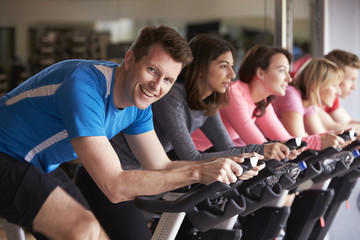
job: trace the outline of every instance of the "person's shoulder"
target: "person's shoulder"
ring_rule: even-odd
[[[111,61],[103,60],[88,60],[89,63],[93,65],[101,65],[109,67],[115,67],[119,66],[119,64]]]
[[[276,106],[282,106],[287,105],[294,102],[301,102],[301,95],[298,89],[295,87],[291,85],[287,86],[284,96],[276,96],[275,100],[273,101],[273,105],[276,109]]]
[[[239,80],[233,80],[231,83],[231,88],[233,88],[242,89],[247,87],[247,83],[245,83]]]
[[[113,62],[102,60],[96,60],[76,59],[70,59],[68,60],[64,60],[57,63],[52,66],[53,70],[60,69],[58,70],[63,70],[67,69],[71,71],[71,69],[79,71],[89,69],[96,69],[101,71],[104,69],[109,68],[107,69],[112,69],[117,68],[118,64]]]
[[[300,92],[295,86],[289,85],[288,87],[287,85],[285,96],[290,97],[295,95],[296,96],[300,96]]]
[[[290,85],[286,87],[285,95],[281,96],[276,96],[274,100],[272,101],[272,105],[277,113],[277,111],[285,106],[291,105],[295,102],[298,102],[300,98],[301,101],[301,96],[297,88],[293,86]]]
[[[247,93],[249,91],[248,84],[243,82],[239,80],[235,80],[231,82],[231,85],[230,90],[231,94],[238,95],[243,95]]]
[[[297,91],[296,87],[292,86],[293,85],[289,85],[286,87],[286,91],[291,92]]]
[[[143,115],[152,114],[152,105],[151,105],[144,109],[140,109],[135,106],[131,106],[123,109],[121,110],[121,114],[133,116],[139,115]]]
[[[172,87],[172,90],[179,92],[186,92],[186,90],[184,84],[181,82],[175,82]]]
[[[175,82],[168,93],[160,99],[152,104],[153,107],[153,111],[155,108],[155,111],[159,109],[165,108],[169,108],[169,107],[173,108],[181,106],[186,105],[186,92],[185,88],[182,83]]]
[[[184,83],[179,82],[175,82],[171,88],[169,92],[165,97],[170,97],[181,98],[185,98],[186,96],[186,90],[183,84]]]

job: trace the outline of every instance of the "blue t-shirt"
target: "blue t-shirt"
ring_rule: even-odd
[[[66,60],[53,65],[38,73],[9,93],[0,98],[0,151],[38,167],[45,172],[50,172],[62,163],[78,158],[71,144],[70,139],[82,136],[105,136],[109,139],[121,131],[127,134],[138,134],[153,130],[151,106],[143,111],[133,106],[120,110],[116,108],[113,102],[113,88],[115,71],[119,64],[98,60]]]

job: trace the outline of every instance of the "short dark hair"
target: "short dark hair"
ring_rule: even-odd
[[[345,66],[348,66],[353,68],[360,69],[360,61],[357,55],[353,54],[349,52],[337,49],[335,49],[327,54],[326,56],[325,54],[325,58],[333,62],[339,66],[344,72],[345,70]]]
[[[172,58],[176,61],[182,63],[183,67],[187,66],[193,59],[191,51],[189,46],[186,40],[175,30],[173,28],[162,25],[157,26],[148,26],[142,29],[140,33],[128,50],[134,51],[135,60],[136,62],[140,61],[142,57],[147,55],[149,51],[150,47],[156,44],[160,44],[164,49],[165,51],[169,53]]]

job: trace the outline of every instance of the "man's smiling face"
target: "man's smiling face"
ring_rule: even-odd
[[[125,61],[125,67],[127,71],[127,77],[123,94],[126,96],[125,101],[140,109],[145,109],[153,103],[168,93],[174,83],[182,68],[182,63],[176,61],[165,51],[161,45],[156,44],[150,48],[147,56],[142,57],[138,62],[135,62],[135,58],[133,52],[128,52]]]

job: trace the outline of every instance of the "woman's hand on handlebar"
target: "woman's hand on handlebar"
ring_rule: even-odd
[[[274,159],[279,161],[283,159],[291,157],[290,156],[290,151],[288,147],[284,144],[279,142],[272,142],[264,144],[264,159],[267,160]]]
[[[246,180],[258,175],[258,172],[265,167],[265,164],[260,164],[245,172],[239,177],[239,179],[244,180]],[[257,153],[244,153],[236,157],[232,157],[233,160],[238,159],[242,162],[241,163],[247,158],[257,157],[259,161],[260,160],[263,160],[264,158],[265,157]]]
[[[288,159],[291,160],[296,159],[306,148],[306,146],[296,149],[295,149],[291,151],[290,151]]]
[[[263,169],[264,168],[266,164],[261,164],[257,166],[246,172],[239,177],[239,179],[243,180],[247,180],[253,177],[258,175],[259,171]]]
[[[321,148],[322,150],[328,147],[341,148],[345,147],[346,145],[346,143],[343,138],[339,137],[336,133],[329,132],[320,135],[321,139]]]

